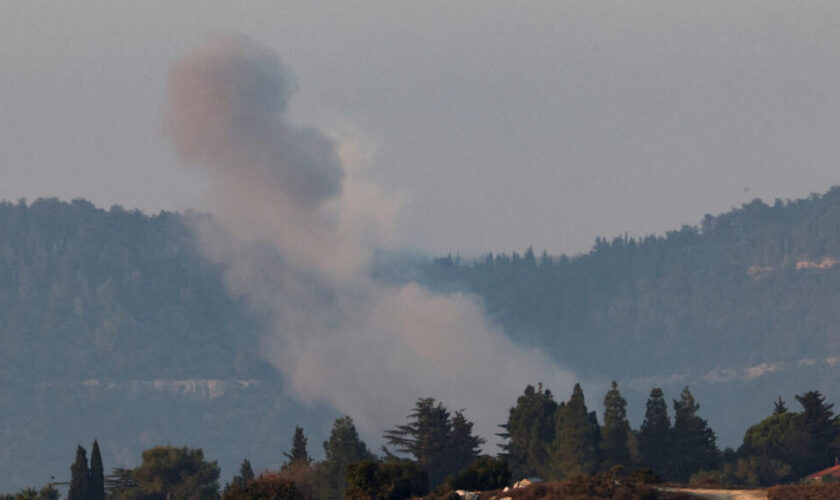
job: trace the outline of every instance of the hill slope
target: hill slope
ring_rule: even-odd
[[[221,268],[205,260],[196,249],[188,225],[194,214],[145,215],[115,207],[106,212],[84,201],[39,200],[31,204],[0,203],[0,440],[0,484],[3,492],[66,477],[76,444],[101,439],[106,467],[133,465],[143,448],[162,443],[198,445],[221,464],[226,478],[246,456],[259,468],[278,466],[295,424],[304,424],[313,444],[327,433],[332,411],[300,406],[284,395],[280,376],[258,356],[260,319],[224,291]],[[384,280],[416,279],[441,291],[467,291],[482,296],[488,311],[518,343],[540,347],[584,379],[590,406],[597,409],[608,380],[617,378],[630,404],[631,423],[638,427],[647,392],[657,384],[671,397],[688,384],[724,445],[737,445],[746,427],[769,413],[778,394],[793,403],[793,394],[819,388],[832,402],[840,399],[834,385],[840,365],[840,187],[823,195],[769,206],[759,201],[659,237],[599,239],[591,251],[580,256],[490,255],[473,263],[450,257],[426,261],[381,260],[377,275]]]
[[[662,385],[676,397],[681,386],[690,385],[725,445],[737,445],[746,425],[769,413],[778,393],[791,402],[795,393],[818,388],[836,401],[840,395],[832,383],[840,369],[840,188],[834,188],[821,196],[769,205],[757,200],[719,216],[707,215],[699,226],[686,226],[660,237],[599,239],[590,252],[574,257],[536,257],[530,249],[522,255],[487,256],[472,263],[449,257],[427,263],[411,273],[438,290],[470,291],[482,297],[490,314],[519,342],[540,347],[586,379],[606,381],[613,378],[636,393],[629,398],[639,424],[644,401],[651,386]],[[390,269],[390,277],[401,273]]]

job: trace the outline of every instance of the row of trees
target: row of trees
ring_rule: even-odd
[[[626,402],[614,381],[612,387],[605,397],[603,425],[599,425],[595,411],[588,411],[580,384],[576,385],[568,402],[556,403],[550,390],[528,386],[510,411],[508,420],[501,435],[508,441],[503,445],[504,456],[510,463],[516,476],[538,476],[546,478],[561,479],[583,474],[588,475],[620,465],[626,467],[648,467],[663,477],[677,481],[685,481],[698,470],[715,468],[719,458],[714,433],[697,413],[699,407],[688,388],[684,389],[679,399],[673,402],[675,417],[672,426],[662,389],[654,388],[647,403],[645,418],[639,431],[632,430],[626,416]]]
[[[795,396],[803,411],[793,413],[779,397],[772,414],[747,430],[739,450],[718,451],[714,432],[698,414],[699,405],[687,387],[673,403],[673,421],[662,390],[654,387],[647,401],[644,421],[634,430],[627,419],[625,400],[614,382],[605,397],[602,422],[587,408],[582,388],[577,383],[568,401],[556,402],[550,390],[529,385],[511,409],[501,435],[505,440],[500,457],[479,456],[485,440],[473,433],[473,425],[461,411],[452,412],[432,398],[418,398],[405,423],[385,431],[381,458],[372,453],[361,439],[350,416],[335,420],[329,439],[323,443],[325,459],[316,463],[309,454],[304,429],[297,427],[281,468],[256,475],[248,459],[243,461],[238,474],[220,492],[218,463],[206,461],[200,449],[160,446],[142,452],[142,464],[134,469],[116,469],[105,477],[98,443],[94,440],[90,462],[80,445],[72,466],[68,500],[121,500],[186,498],[235,500],[257,498],[399,498],[425,494],[432,489],[493,489],[509,484],[509,479],[536,476],[554,481],[610,471],[612,477],[621,470],[650,469],[642,474],[678,482],[698,481],[724,484],[767,485],[794,480],[831,465],[840,452],[840,421],[818,390]],[[0,500],[58,500],[58,492],[50,484],[39,492],[31,487],[15,495],[1,496]]]

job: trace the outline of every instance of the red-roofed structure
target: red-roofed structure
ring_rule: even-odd
[[[830,477],[840,479],[840,465],[835,465],[835,466],[828,468],[810,475],[806,477],[807,480],[818,481],[822,481],[824,477]]]

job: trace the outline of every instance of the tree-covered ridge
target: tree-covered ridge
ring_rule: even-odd
[[[62,202],[55,199],[41,199],[31,203],[0,203],[0,319],[0,370],[5,381],[23,378],[32,381],[103,379],[198,378],[241,378],[255,375],[262,363],[256,355],[255,322],[245,314],[243,307],[229,298],[221,282],[220,269],[199,256],[186,216],[163,212],[152,217],[115,206],[106,212],[85,201]]]
[[[488,255],[473,262],[451,257],[437,259],[419,270],[421,280],[440,290],[466,290],[482,296],[489,312],[519,341],[542,347],[583,375],[634,376],[659,375],[688,371],[701,375],[718,368],[743,367],[770,362],[796,363],[802,359],[825,358],[840,353],[840,339],[835,332],[840,320],[840,265],[833,261],[840,260],[840,186],[818,196],[768,205],[758,199],[719,216],[707,215],[698,226],[684,226],[663,236],[599,238],[590,252],[575,257],[536,256],[530,248],[523,255]]]

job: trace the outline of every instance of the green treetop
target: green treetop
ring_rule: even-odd
[[[600,432],[595,413],[588,411],[585,404],[583,392],[579,384],[575,384],[571,398],[557,414],[555,436],[550,452],[552,476],[558,478],[565,478],[580,474],[589,475],[597,471],[600,461],[599,452]]]
[[[669,468],[671,423],[667,413],[667,406],[661,388],[653,388],[646,404],[645,418],[640,429],[638,441],[643,464],[652,469],[656,474],[661,474]]]
[[[547,450],[555,436],[556,416],[559,406],[554,400],[550,390],[544,390],[541,383],[536,390],[531,384],[526,387],[523,394],[518,397],[516,406],[510,409],[507,423],[501,426],[506,430],[500,436],[508,440],[502,446],[502,455],[509,463],[514,477],[546,476],[549,459]]]
[[[605,468],[614,465],[622,465],[629,466],[631,461],[628,443],[630,436],[630,427],[626,413],[626,402],[617,387],[617,383],[613,380],[611,390],[607,392],[604,401],[604,424],[601,431],[602,438],[601,447]]]

